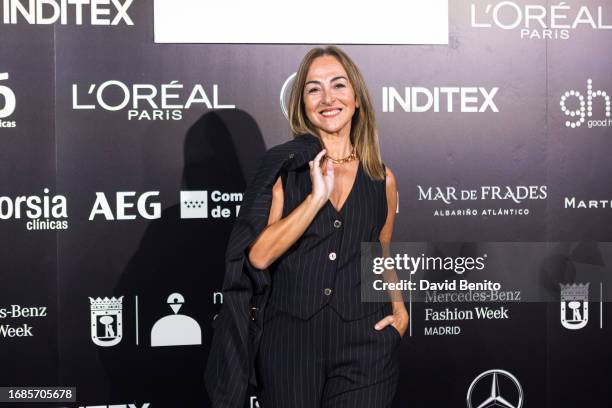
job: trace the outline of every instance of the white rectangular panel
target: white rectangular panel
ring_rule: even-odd
[[[289,0],[265,0],[261,1],[245,0],[154,0],[154,35],[156,43],[281,43],[314,44],[448,44],[448,0],[378,0],[374,1],[320,0],[295,1]]]

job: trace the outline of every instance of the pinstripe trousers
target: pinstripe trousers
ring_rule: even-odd
[[[390,325],[379,331],[374,328],[375,323],[386,315],[390,308],[384,307],[375,313],[357,320],[344,321],[330,305],[326,305],[307,321],[281,311],[268,302],[264,320],[263,331],[255,368],[258,378],[258,400],[261,408],[379,408],[390,407],[395,393],[399,374],[399,346],[401,338],[399,332]]]

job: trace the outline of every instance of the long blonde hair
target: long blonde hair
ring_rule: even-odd
[[[382,180],[385,174],[381,157],[378,134],[374,112],[370,97],[364,79],[358,68],[345,52],[335,46],[313,48],[307,53],[301,62],[292,87],[288,107],[288,115],[290,127],[294,137],[307,133],[320,137],[315,127],[307,117],[303,100],[303,92],[309,68],[315,59],[322,56],[331,56],[337,59],[346,71],[359,105],[351,121],[350,139],[361,162],[365,171],[371,179]]]

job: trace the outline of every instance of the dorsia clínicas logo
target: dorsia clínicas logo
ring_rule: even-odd
[[[561,97],[559,102],[561,110],[568,118],[564,125],[569,128],[576,128],[581,126],[586,121],[588,128],[603,127],[612,127],[611,108],[611,99],[609,94],[604,90],[594,88],[593,80],[589,77],[586,82],[586,99],[581,91],[572,89],[565,92]]]
[[[493,28],[510,31],[518,31],[520,38],[526,40],[567,40],[575,29],[582,28],[596,30],[612,30],[612,14],[603,6],[593,6],[570,4],[566,2],[550,3],[546,5],[540,4],[526,4],[512,1],[484,3],[470,3],[470,21],[472,27],[480,29],[489,29]]]
[[[14,113],[16,106],[16,97],[14,91],[9,87],[0,82],[0,128],[13,128],[17,126],[16,122],[13,120],[3,120],[10,117]],[[0,73],[0,81],[5,81],[9,80],[9,73]]]
[[[0,11],[2,15],[0,21],[4,24],[15,24],[48,25],[55,24],[80,26],[85,25],[98,26],[135,25],[127,12],[134,0],[16,0],[2,0],[2,7]]]
[[[587,325],[589,317],[589,303],[588,299],[589,295],[589,289],[590,283],[581,284],[560,284],[561,295],[560,306],[560,317],[562,326],[567,329],[572,330],[576,330],[584,328]]]
[[[98,85],[93,83],[88,85],[72,84],[72,109],[77,110],[102,110],[110,112],[126,112],[128,120],[141,121],[178,121],[183,119],[184,111],[194,108],[213,110],[214,109],[235,109],[235,105],[221,103],[221,92],[218,83],[206,87],[201,84],[187,86],[175,80],[165,84],[127,84],[118,80],[108,80]]]
[[[67,200],[65,196],[61,195],[50,195],[50,190],[47,188],[43,188],[43,195],[31,195],[27,196],[23,195],[14,197],[4,196],[0,196],[0,222],[10,220],[26,220],[25,225],[26,229],[32,231],[50,230],[52,231],[68,229],[68,217]]]

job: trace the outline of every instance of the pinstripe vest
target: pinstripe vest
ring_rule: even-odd
[[[320,210],[299,240],[270,266],[272,281],[269,301],[278,308],[295,316],[305,319],[309,318],[328,303],[346,320],[354,320],[378,311],[385,304],[361,302],[361,281],[360,258],[361,242],[378,242],[380,232],[386,220],[387,206],[385,180],[373,180],[368,177],[360,162],[352,189],[339,212],[334,207],[329,199]],[[296,169],[290,169],[281,173],[284,191],[283,218],[300,205],[311,191],[311,183],[308,163]]]

